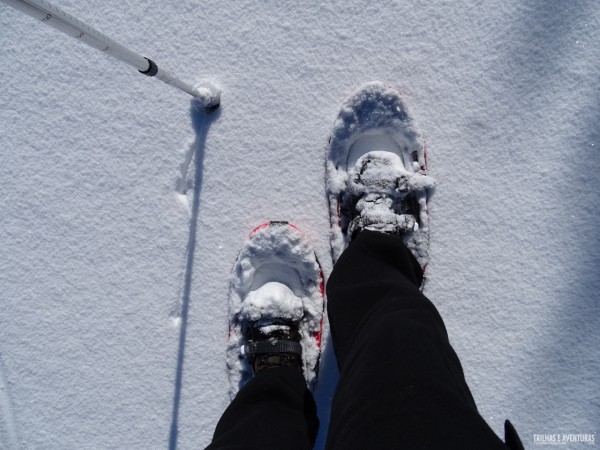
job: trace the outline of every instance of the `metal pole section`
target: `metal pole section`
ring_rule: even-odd
[[[44,0],[0,0],[8,5],[61,31],[138,69],[140,73],[157,78],[184,91],[193,96],[207,101],[212,109],[217,109],[219,100],[218,96],[205,89],[201,92],[189,84],[180,80],[168,72],[161,69],[151,60],[132,51],[57,7]]]

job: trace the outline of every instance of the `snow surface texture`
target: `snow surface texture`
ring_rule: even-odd
[[[353,232],[357,227],[389,232],[402,231],[406,243],[424,269],[429,261],[429,222],[427,201],[433,192],[434,180],[426,174],[425,152],[421,136],[399,93],[394,89],[379,82],[372,82],[364,85],[344,102],[334,124],[329,144],[326,167],[326,187],[331,219],[331,241],[333,260],[337,260],[348,244]],[[411,210],[406,204],[409,200],[415,204]],[[355,206],[359,213],[355,220]]]
[[[227,364],[229,372],[230,396],[233,400],[238,391],[252,376],[252,370],[246,358],[242,358],[240,350],[246,341],[243,336],[250,322],[255,322],[266,334],[274,322],[295,322],[299,324],[299,331],[301,336],[303,371],[309,385],[313,387],[319,362],[324,303],[322,287],[323,282],[321,269],[312,246],[297,228],[286,223],[271,222],[253,230],[245,242],[233,269],[229,295],[230,332],[227,354]]]
[[[600,185],[596,179],[600,169],[600,3],[596,0],[379,1],[331,0],[327,2],[186,0],[130,2],[60,0],[57,5],[189,83],[211,78],[223,88],[221,113],[211,125],[203,146],[186,94],[150,78],[0,3],[0,355],[5,389],[1,390],[0,449],[167,449],[172,418],[183,298],[189,303],[176,441],[178,449],[204,448],[229,401],[226,362],[229,278],[241,244],[252,226],[273,217],[293,221],[312,241],[327,278],[331,270],[328,209],[323,186],[326,143],[342,102],[363,83],[378,79],[400,90],[421,130],[428,150],[428,166],[438,183],[430,208],[430,260],[425,293],[439,308],[481,414],[501,436],[504,418],[510,417],[529,448],[536,433],[599,432],[600,313]],[[322,424],[318,447],[322,445],[337,372],[330,339],[325,335],[316,395]]]

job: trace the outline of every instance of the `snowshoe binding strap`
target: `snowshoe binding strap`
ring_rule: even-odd
[[[302,369],[302,362],[301,358],[302,352],[302,347],[300,343],[295,341],[271,339],[271,340],[254,341],[250,340],[246,345],[242,347],[242,355],[248,358],[255,374],[264,369],[269,368],[283,366],[290,366],[300,370]]]
[[[298,342],[287,340],[269,340],[267,341],[249,341],[245,350],[246,356],[253,357],[261,354],[274,353],[287,353],[301,355],[302,353],[302,345]]]

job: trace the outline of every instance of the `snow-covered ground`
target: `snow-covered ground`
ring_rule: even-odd
[[[188,81],[214,80],[223,87],[222,110],[207,124],[190,114],[189,96],[156,81],[0,3],[0,449],[122,449],[201,448],[209,442],[216,423],[229,401],[226,367],[228,277],[243,239],[252,228],[268,219],[291,220],[311,238],[327,275],[331,272],[324,180],[325,146],[340,103],[362,83],[378,79],[399,88],[409,105],[427,142],[429,169],[439,184],[431,204],[431,260],[425,292],[439,308],[482,414],[499,435],[506,416],[514,422],[526,446],[534,446],[534,434],[599,433],[600,309],[600,186],[596,178],[600,170],[600,5],[596,0],[368,1],[201,1],[87,2],[64,0],[57,5]],[[335,365],[327,339],[317,395],[324,424],[335,377]],[[186,333],[180,336],[181,312],[188,308]],[[178,433],[169,431],[176,415]]]

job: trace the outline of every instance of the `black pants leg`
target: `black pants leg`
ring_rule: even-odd
[[[351,244],[336,264],[327,286],[329,318],[334,346],[340,370],[340,378],[333,403],[327,446],[327,450],[380,449],[507,449],[478,413],[458,359],[451,346],[442,320],[433,304],[419,291],[420,275],[418,265],[399,237],[364,230]],[[218,423],[210,449],[311,449],[319,426],[314,401],[301,375],[291,367],[281,367],[262,371],[239,392]]]
[[[418,265],[399,237],[364,230],[350,245],[336,264],[327,285],[328,310],[334,347],[340,370],[340,377],[333,403],[327,443],[327,450],[378,449],[507,449],[478,413],[458,359],[449,342],[443,321],[433,304],[419,291]]]
[[[301,373],[292,367],[278,367],[266,369],[260,372],[247,384],[243,387],[226,410],[217,425],[212,442],[206,450],[226,449],[230,450],[237,449],[309,450],[313,447],[319,425],[316,413],[316,405]]]

